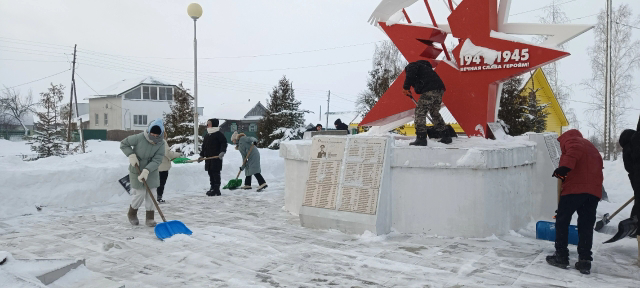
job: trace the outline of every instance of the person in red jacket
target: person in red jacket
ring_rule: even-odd
[[[568,234],[570,222],[573,214],[578,212],[578,228],[579,240],[578,247],[579,261],[575,263],[575,268],[584,274],[590,274],[592,255],[593,230],[596,219],[596,211],[599,201],[602,196],[603,172],[603,161],[599,152],[591,142],[584,138],[578,130],[572,129],[561,135],[558,139],[560,143],[562,153],[558,167],[551,175],[562,180],[562,191],[556,217],[556,235],[555,246],[556,252],[552,255],[545,258],[550,265],[566,269],[569,265]]]

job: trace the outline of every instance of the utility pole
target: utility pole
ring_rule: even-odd
[[[74,45],[74,50],[72,66],[72,73],[71,90],[69,95],[70,97],[69,111],[69,115],[68,120],[69,122],[67,130],[67,142],[71,142],[71,134],[72,112],[73,98],[75,86],[75,70],[76,56],[76,52],[77,44]],[[69,144],[67,144],[67,149],[69,148]]]
[[[73,89],[74,93],[74,98],[76,105],[75,104],[77,122],[76,121],[80,139],[83,154],[84,153],[86,153],[85,149],[85,145],[83,137],[82,124],[82,118],[80,118],[77,97],[77,90],[75,87],[75,82],[72,84],[74,85]]]
[[[329,115],[330,107],[329,109],[330,101],[330,89],[328,92],[327,106],[326,123],[326,128],[324,129],[328,129],[329,127],[328,123],[329,123],[328,119]]]
[[[611,119],[612,121],[611,112],[611,43],[611,13],[612,5],[611,0],[607,0],[606,23],[606,44],[605,75],[605,94],[604,117],[605,115],[604,124],[604,160],[610,160],[611,146],[610,148],[611,132]]]

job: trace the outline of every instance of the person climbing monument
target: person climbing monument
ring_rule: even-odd
[[[640,119],[635,130],[631,129],[627,129],[622,132],[619,138],[619,143],[622,148],[623,161],[625,169],[628,173],[628,176],[635,196],[633,208],[632,208],[630,217],[640,220],[640,166],[640,134],[636,131],[640,131]],[[638,258],[637,265],[640,266],[640,233],[637,237],[638,245]],[[640,221],[637,221],[636,231],[640,231]]]
[[[558,205],[555,227],[556,228],[555,253],[545,258],[549,265],[565,269],[569,266],[569,252],[568,248],[569,228],[572,216],[576,211],[578,215],[578,227],[579,241],[577,249],[579,256],[579,260],[574,267],[583,274],[590,274],[592,258],[592,248],[594,225],[596,221],[596,212],[598,204],[602,196],[603,172],[603,160],[598,150],[591,142],[584,138],[578,130],[572,129],[562,134],[558,139],[562,152],[559,163],[559,167],[553,172],[552,176],[562,180],[562,191]]]
[[[137,211],[144,201],[146,212],[146,218],[145,225],[151,227],[155,227],[154,215],[155,207],[153,202],[142,181],[145,181],[153,194],[160,185],[159,167],[163,161],[165,150],[165,143],[163,139],[164,131],[163,120],[160,118],[151,122],[146,129],[141,133],[129,136],[121,141],[120,148],[129,159],[130,164],[129,168],[129,175],[132,199],[128,214],[128,219],[132,225],[138,225]]]
[[[256,192],[260,192],[269,186],[268,185],[261,174],[260,154],[258,148],[256,147],[257,139],[253,137],[247,136],[243,133],[238,133],[236,130],[231,137],[232,143],[237,144],[236,149],[241,153],[242,161],[247,160],[240,168],[240,170],[245,172],[245,177],[244,186],[240,189],[248,190],[252,189],[251,181],[253,175],[258,181],[259,186]]]
[[[220,185],[221,187],[221,172],[223,165],[223,159],[227,149],[227,140],[223,133],[219,131],[219,120],[214,118],[207,121],[207,133],[204,137],[198,162],[203,161],[203,158],[218,156],[218,158],[205,160],[205,169],[208,173],[210,181],[210,189],[206,193],[207,196],[221,196]]]
[[[443,118],[439,112],[441,107],[442,97],[446,89],[443,82],[433,69],[429,61],[423,60],[410,63],[405,67],[406,77],[403,87],[403,94],[413,99],[412,94],[410,90],[412,86],[416,94],[420,94],[415,111],[416,140],[409,145],[422,146],[427,146],[427,134],[426,117],[428,113],[431,117],[435,130],[438,134],[443,135],[446,129],[445,123]],[[450,144],[452,140],[450,136],[444,135],[439,142],[446,144]]]

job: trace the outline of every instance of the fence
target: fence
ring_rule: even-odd
[[[111,141],[121,141],[127,137],[133,135],[138,134],[144,132],[141,130],[108,130],[106,134],[106,140]]]
[[[11,141],[22,141],[24,137],[25,134],[24,131],[0,131],[0,138],[3,139]]]

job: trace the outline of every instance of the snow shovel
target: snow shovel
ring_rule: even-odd
[[[554,222],[544,221],[538,221],[536,224],[536,239],[546,240],[551,241],[556,241],[556,231]],[[577,226],[573,225],[569,225],[569,236],[568,243],[574,245],[578,245],[579,239]]]
[[[159,223],[156,225],[154,230],[157,237],[162,240],[170,237],[176,234],[182,234],[191,235],[192,231],[186,227],[186,225],[181,222],[177,220],[167,221],[166,220],[152,192],[147,184],[145,179],[142,180],[147,192],[150,196],[164,223]],[[137,170],[139,174],[141,173],[140,169],[138,165],[136,165]]]
[[[239,179],[239,176],[242,171],[242,169],[240,169],[238,173],[236,178],[229,181],[223,188],[224,189],[234,190],[241,186],[242,185],[242,181],[243,180]],[[254,145],[252,143],[252,145],[249,150],[245,159],[242,166],[244,166],[247,162]]]
[[[637,220],[633,218],[629,218],[620,222],[618,226],[618,232],[610,239],[604,242],[603,243],[603,244],[612,243],[624,238],[629,237],[636,237],[637,231]]]
[[[197,162],[198,160],[199,159],[192,160],[188,158],[177,158],[171,161],[175,164],[181,164]],[[219,158],[219,156],[214,156],[210,157],[204,158],[201,160],[207,160]]]
[[[633,201],[634,201],[635,197],[636,196],[634,196],[623,205],[610,216],[609,217],[609,213],[604,214],[602,220],[598,221],[595,226],[595,231],[600,231],[603,227],[609,223],[612,218],[616,216],[616,215]]]

